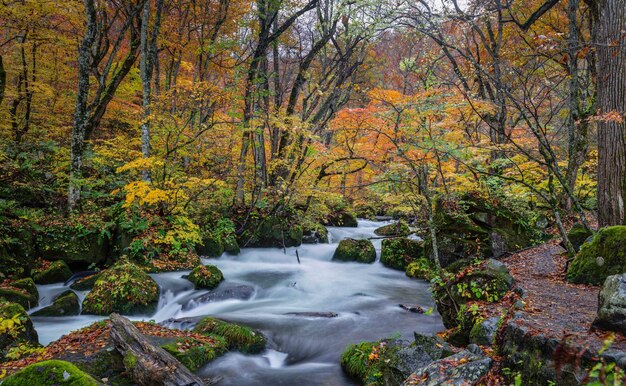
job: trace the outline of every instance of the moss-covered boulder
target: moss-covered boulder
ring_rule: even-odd
[[[16,280],[0,286],[0,300],[17,303],[27,310],[38,305],[39,296],[38,291],[32,279],[28,278],[23,278],[25,279]]]
[[[211,317],[208,317],[201,320],[196,326],[193,331],[200,334],[220,336],[224,338],[228,345],[229,349],[237,350],[249,354],[257,354],[264,350],[266,343],[266,339],[260,332],[238,324],[225,322]]]
[[[327,228],[324,225],[317,223],[305,225],[303,232],[303,244],[309,244],[328,243],[329,241]]]
[[[49,386],[60,386],[64,385],[71,386],[97,386],[101,384],[88,374],[80,370],[76,366],[69,362],[57,360],[49,360],[30,365],[16,373],[8,377],[2,381],[2,386],[22,386],[26,385]]]
[[[348,210],[344,208],[336,211],[328,216],[327,220],[324,225],[328,226],[343,227],[358,227],[358,224],[356,216]]]
[[[45,261],[31,272],[32,279],[38,284],[49,284],[53,283],[64,282],[72,276],[72,272],[67,264],[61,260],[50,262]]]
[[[210,265],[200,265],[193,269],[187,277],[187,279],[193,283],[196,289],[213,289],[217,287],[224,279],[222,272],[216,266]]]
[[[160,346],[171,354],[190,370],[195,372],[206,364],[227,351],[228,345],[225,338],[217,336],[211,336],[211,342],[202,341],[191,337],[182,338],[178,338],[171,342]]]
[[[11,348],[15,347],[21,344],[34,345],[38,345],[38,337],[30,318],[22,306],[16,303],[13,303],[0,301],[0,362],[5,361],[5,356]]]
[[[82,308],[84,314],[108,315],[113,312],[121,313],[127,315],[135,315],[139,314],[150,315],[154,313],[158,304],[159,296],[159,288],[156,282],[138,266],[127,262],[121,262],[100,274],[93,288],[88,294],[83,302]]]
[[[408,277],[417,279],[421,279],[429,281],[438,276],[439,273],[430,260],[426,258],[420,258],[413,261],[407,265],[405,272]]]
[[[626,226],[614,226],[601,229],[594,236],[591,242],[583,244],[580,250],[568,268],[567,273],[567,280],[574,283],[580,283],[600,285],[604,283],[605,279],[609,276],[619,274],[626,272]]]
[[[219,237],[210,233],[205,235],[202,239],[202,244],[196,245],[196,251],[200,256],[213,257],[219,257],[224,253],[225,249],[224,245]]]
[[[408,265],[412,262],[424,256],[423,244],[418,241],[405,238],[394,238],[392,239],[386,239],[382,240],[381,261],[382,264],[390,268],[405,271]]]
[[[44,308],[33,313],[32,316],[58,316],[79,315],[80,311],[80,304],[78,296],[71,290],[67,290],[56,297],[51,305]]]
[[[374,233],[379,236],[397,237],[401,237],[409,235],[411,231],[407,223],[403,221],[398,221],[398,222],[390,224],[377,228]]]
[[[230,235],[223,240],[224,247],[224,251],[229,255],[238,255],[240,252],[240,248],[234,235]]]
[[[100,276],[100,273],[96,273],[91,275],[80,278],[73,282],[70,286],[71,289],[78,291],[82,291],[91,290]]]
[[[463,314],[460,310],[470,301],[476,301],[495,302],[501,299],[513,285],[514,280],[503,263],[493,259],[489,259],[479,264],[469,266],[455,275],[446,275],[443,280],[433,287],[435,300],[444,325],[448,328],[453,328],[463,324],[464,330],[461,335],[468,339],[470,330],[474,326],[473,321],[465,322]]]
[[[374,246],[370,240],[359,240],[349,238],[341,240],[337,248],[334,253],[332,260],[337,261],[355,262],[364,263],[373,263],[376,259],[376,252]]]
[[[567,235],[568,238],[577,253],[581,247],[589,237],[593,235],[592,231],[586,228],[580,223],[575,223],[570,230]]]

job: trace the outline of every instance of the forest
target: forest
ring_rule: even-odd
[[[0,384],[5,385],[404,385],[622,385],[626,379],[626,1],[615,0],[0,0]]]

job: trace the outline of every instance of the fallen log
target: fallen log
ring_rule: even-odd
[[[111,335],[115,348],[123,355],[125,367],[132,379],[140,386],[206,386],[214,384],[219,380],[202,379],[190,371],[168,352],[150,343],[128,319],[113,312],[110,317],[112,327]]]

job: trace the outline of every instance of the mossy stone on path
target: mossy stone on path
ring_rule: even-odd
[[[568,268],[567,273],[567,280],[574,283],[594,284],[597,285],[603,284],[606,278],[611,275],[620,274],[626,272],[626,226],[613,226],[601,229],[594,236],[591,242],[583,244],[579,252]]]
[[[2,381],[2,386],[65,386],[96,386],[101,385],[94,378],[77,368],[76,366],[69,362],[57,360],[49,360],[33,364],[8,377]]]
[[[374,246],[370,240],[358,240],[347,238],[348,239],[341,240],[337,248],[334,253],[332,260],[335,261],[353,262],[366,263],[373,263],[376,259],[376,252]]]

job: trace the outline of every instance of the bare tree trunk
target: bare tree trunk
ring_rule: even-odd
[[[419,170],[418,180],[421,193],[426,200],[428,216],[428,225],[430,230],[432,253],[432,260],[439,272],[441,269],[441,263],[439,258],[436,226],[434,219],[434,209],[433,209],[431,193],[429,188],[428,175],[428,165],[422,165]]]
[[[626,190],[626,59],[626,4],[623,0],[597,0],[595,12],[596,20],[594,28],[594,43],[596,47],[597,63],[597,82],[598,108],[600,116],[598,123],[598,217],[600,227],[606,226],[626,224],[625,212]]]

